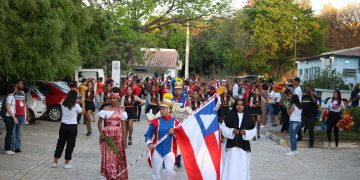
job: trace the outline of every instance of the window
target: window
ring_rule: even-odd
[[[356,76],[356,69],[343,69],[343,76],[349,78],[355,78]]]
[[[299,76],[302,76],[303,74],[303,69],[299,69]]]

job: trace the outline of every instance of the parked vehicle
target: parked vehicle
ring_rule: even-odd
[[[31,123],[35,122],[35,120],[43,116],[45,113],[47,109],[45,98],[45,97],[39,90],[37,86],[33,85],[27,85],[24,87],[24,91],[26,95],[28,108],[28,112],[29,112],[27,115],[29,119],[29,123]]]
[[[46,99],[47,113],[48,116],[51,121],[60,121],[62,113],[61,108],[61,104],[62,102],[65,98],[69,90],[65,87],[64,86],[62,82],[46,82],[40,81],[35,84],[39,87],[39,90],[44,94]]]
[[[104,80],[105,82],[105,78],[103,69],[80,69],[76,71],[75,72],[75,80],[80,87],[82,78],[90,79],[94,79],[95,81],[96,82],[102,77]],[[94,89],[96,89],[96,83],[94,85]]]

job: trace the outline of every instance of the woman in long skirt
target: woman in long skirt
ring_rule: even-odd
[[[125,180],[128,179],[128,174],[126,169],[127,165],[126,156],[125,150],[127,147],[125,139],[126,138],[123,134],[125,127],[125,121],[123,121],[127,119],[127,114],[122,109],[119,105],[120,95],[119,90],[113,89],[113,93],[111,93],[110,100],[112,104],[111,106],[107,106],[97,114],[99,115],[98,127],[100,134],[101,165],[101,175],[106,177],[108,180],[117,179]],[[102,121],[106,118],[106,125],[103,129],[102,125]],[[109,142],[113,142],[111,146]],[[121,173],[124,169],[125,171]]]

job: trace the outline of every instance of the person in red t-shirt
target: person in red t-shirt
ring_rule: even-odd
[[[139,97],[141,98],[142,93],[142,89],[143,89],[141,85],[140,84],[140,79],[137,79],[135,82],[135,84],[133,88],[134,94]],[[137,118],[138,122],[140,121],[141,109],[141,107],[138,103],[137,106]]]
[[[15,144],[15,147],[12,147],[15,149],[15,153],[17,153],[21,152],[21,144],[23,127],[24,123],[28,120],[27,115],[27,104],[25,92],[23,90],[24,85],[22,80],[19,80],[16,84],[16,90],[14,94],[15,104],[15,115],[18,121],[18,124],[15,124],[14,127],[15,131],[13,135],[16,137],[12,139],[12,144]]]

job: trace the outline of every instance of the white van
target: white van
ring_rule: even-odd
[[[102,77],[104,79],[103,82],[105,82],[105,77],[103,69],[80,69],[76,71],[75,72],[75,80],[79,87],[81,84],[81,80],[84,78],[90,78],[95,79],[96,83],[98,80],[98,79]],[[96,85],[95,83],[94,89],[96,89]]]

